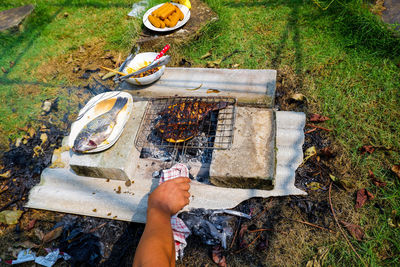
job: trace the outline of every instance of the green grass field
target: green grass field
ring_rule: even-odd
[[[60,95],[59,88],[68,81],[61,78],[54,80],[50,78],[44,80],[39,78],[36,72],[37,68],[51,59],[75,50],[86,43],[99,41],[105,44],[104,49],[111,49],[119,51],[129,51],[141,27],[140,20],[126,17],[132,5],[132,1],[120,0],[111,2],[97,1],[49,1],[39,0],[33,2],[35,9],[32,14],[23,24],[23,32],[16,31],[0,33],[0,66],[6,69],[7,73],[0,72],[0,98],[2,104],[0,108],[0,132],[3,137],[10,135],[14,138],[17,134],[16,127],[22,127],[32,120],[37,117],[42,100]],[[1,1],[0,10],[16,7],[27,3],[23,1]],[[10,62],[14,62],[14,66],[10,68]],[[4,139],[0,143],[4,144]]]
[[[290,70],[297,82],[294,91],[304,94],[307,98],[308,111],[322,114],[332,118],[323,125],[333,130],[329,137],[341,151],[343,165],[334,166],[334,174],[339,177],[350,177],[356,186],[364,186],[375,195],[375,199],[358,211],[360,218],[359,224],[366,230],[366,239],[362,242],[353,241],[353,245],[366,263],[372,266],[398,266],[400,251],[400,229],[390,226],[388,222],[393,210],[400,214],[400,190],[398,178],[390,171],[391,165],[400,163],[400,70],[399,66],[400,42],[379,20],[366,9],[368,5],[360,1],[334,2],[326,11],[322,10],[312,1],[288,0],[206,0],[210,7],[218,13],[219,20],[205,27],[202,31],[200,37],[187,45],[179,48],[178,55],[192,62],[194,66],[205,66],[207,61],[220,59],[236,50],[235,54],[221,63],[221,68],[229,68],[238,63],[240,68]],[[44,82],[35,76],[35,70],[41,64],[53,58],[70,52],[94,38],[105,40],[105,48],[128,52],[141,26],[140,20],[126,18],[132,3],[126,0],[118,0],[110,2],[89,0],[85,1],[36,1],[36,10],[24,24],[25,30],[20,33],[0,33],[0,66],[8,66],[10,60],[16,63],[6,74],[0,73],[0,132],[5,140],[18,134],[16,127],[22,127],[38,116],[42,100],[59,94],[58,87],[67,81],[60,79]],[[330,248],[325,266],[363,265],[349,248],[342,237],[338,236],[335,243],[319,243]],[[368,170],[372,170],[380,180],[387,182],[387,187],[377,188],[368,181]],[[370,145],[386,148],[377,150],[372,154],[360,155],[357,149],[363,145]],[[20,5],[23,1],[3,1],[0,5],[0,10]],[[296,253],[307,255],[315,253],[317,247],[305,247]],[[209,59],[199,59],[209,51],[213,54]],[[382,206],[382,214],[373,204]],[[308,262],[305,257],[299,265]],[[162,1],[150,1],[154,4]]]

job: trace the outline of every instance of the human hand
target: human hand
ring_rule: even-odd
[[[185,206],[189,204],[189,199],[190,195],[189,192],[190,186],[189,184],[191,180],[188,178],[180,177],[175,179],[169,180],[163,183],[156,188],[150,195],[148,201],[148,210],[157,210],[169,216],[171,216],[175,214],[179,211]]]

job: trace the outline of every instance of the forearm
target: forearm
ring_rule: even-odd
[[[172,229],[171,227],[170,216],[156,209],[149,209],[147,215],[147,220],[144,232],[136,251],[135,260],[133,266],[155,266],[162,267],[167,262],[173,267],[175,264],[175,253]]]

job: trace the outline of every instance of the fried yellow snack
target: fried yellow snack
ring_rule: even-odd
[[[160,28],[161,26],[161,22],[158,18],[151,15],[149,15],[148,18],[151,24],[155,27]]]
[[[161,12],[166,8],[168,7],[168,3],[163,4],[161,7],[160,7],[154,11],[153,10],[152,15],[158,17],[160,16],[160,12]]]
[[[184,15],[182,11],[181,11],[179,7],[175,6],[175,9],[179,16],[179,19],[180,21],[184,19]]]
[[[164,22],[166,26],[166,27],[170,27],[171,23],[169,19],[168,18],[164,20]]]
[[[168,7],[161,12],[159,18],[163,20],[164,20],[170,16],[174,11],[175,13],[175,6],[169,3]]]
[[[180,17],[178,13],[176,12],[175,12],[171,14],[168,18],[170,22],[170,25],[167,27],[174,27],[177,23],[178,22]]]

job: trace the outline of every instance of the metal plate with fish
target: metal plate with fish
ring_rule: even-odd
[[[119,92],[108,92],[100,94],[91,99],[79,113],[76,121],[71,126],[71,132],[69,136],[69,145],[75,152],[82,153],[93,153],[103,151],[111,147],[118,139],[122,133],[126,123],[131,115],[133,104],[132,96],[129,93],[117,91]]]

